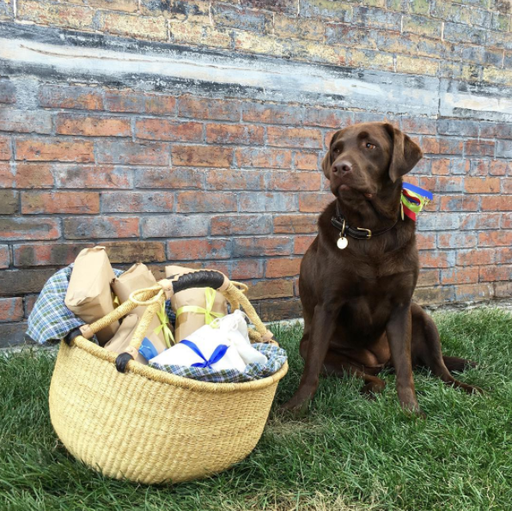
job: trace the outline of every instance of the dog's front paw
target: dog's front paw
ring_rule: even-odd
[[[307,414],[311,400],[311,397],[303,397],[297,394],[295,394],[289,401],[280,407],[281,410],[292,414],[296,417],[303,417]]]
[[[405,413],[410,416],[413,417],[424,419],[426,419],[426,415],[421,409],[417,403],[401,403],[402,408]]]

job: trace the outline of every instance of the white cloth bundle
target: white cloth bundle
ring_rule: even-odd
[[[174,365],[192,367],[210,367],[215,370],[229,370],[233,369],[243,372],[249,363],[256,363],[265,364],[267,360],[266,356],[259,352],[250,345],[247,326],[244,313],[238,310],[231,314],[215,320],[211,324],[203,326],[188,336],[181,342],[166,350],[150,360],[151,365],[165,366]]]

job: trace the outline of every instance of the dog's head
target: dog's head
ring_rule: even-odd
[[[335,133],[330,144],[330,148],[323,160],[322,165],[324,173],[330,182],[331,191],[337,196],[353,196],[357,194],[371,200],[382,191],[391,187],[413,168],[422,157],[421,148],[406,135],[390,124],[374,122],[354,125],[341,130]]]

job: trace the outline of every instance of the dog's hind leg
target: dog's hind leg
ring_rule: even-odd
[[[447,369],[451,372],[462,372],[469,367],[475,368],[478,365],[476,363],[466,359],[456,357],[448,356],[443,356],[443,360]]]
[[[413,331],[412,338],[412,358],[413,364],[423,366],[429,369],[445,383],[454,387],[460,388],[469,393],[480,393],[483,391],[477,387],[466,384],[455,379],[450,372],[448,366],[458,370],[461,366],[470,365],[474,363],[454,357],[443,357],[441,349],[440,337],[436,326],[432,318],[421,309],[417,304],[412,304]],[[444,362],[446,358],[449,366]]]

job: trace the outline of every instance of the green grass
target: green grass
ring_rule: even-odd
[[[420,405],[427,415],[426,421],[406,416],[399,407],[392,374],[384,375],[389,386],[374,402],[359,395],[360,382],[352,378],[323,380],[308,416],[301,421],[279,414],[277,406],[291,396],[299,380],[302,366],[297,350],[302,328],[275,329],[276,336],[290,354],[290,373],[280,384],[273,412],[260,442],[253,453],[236,467],[208,480],[173,486],[150,487],[104,478],[73,459],[58,441],[49,421],[47,396],[54,360],[52,353],[28,350],[0,358],[0,510],[180,510],[336,510],[509,510],[512,503],[512,314],[494,309],[479,309],[470,312],[435,314],[441,334],[445,353],[473,359],[481,365],[460,375],[460,379],[486,389],[485,396],[471,396],[447,387],[426,372],[416,372],[415,379]]]

